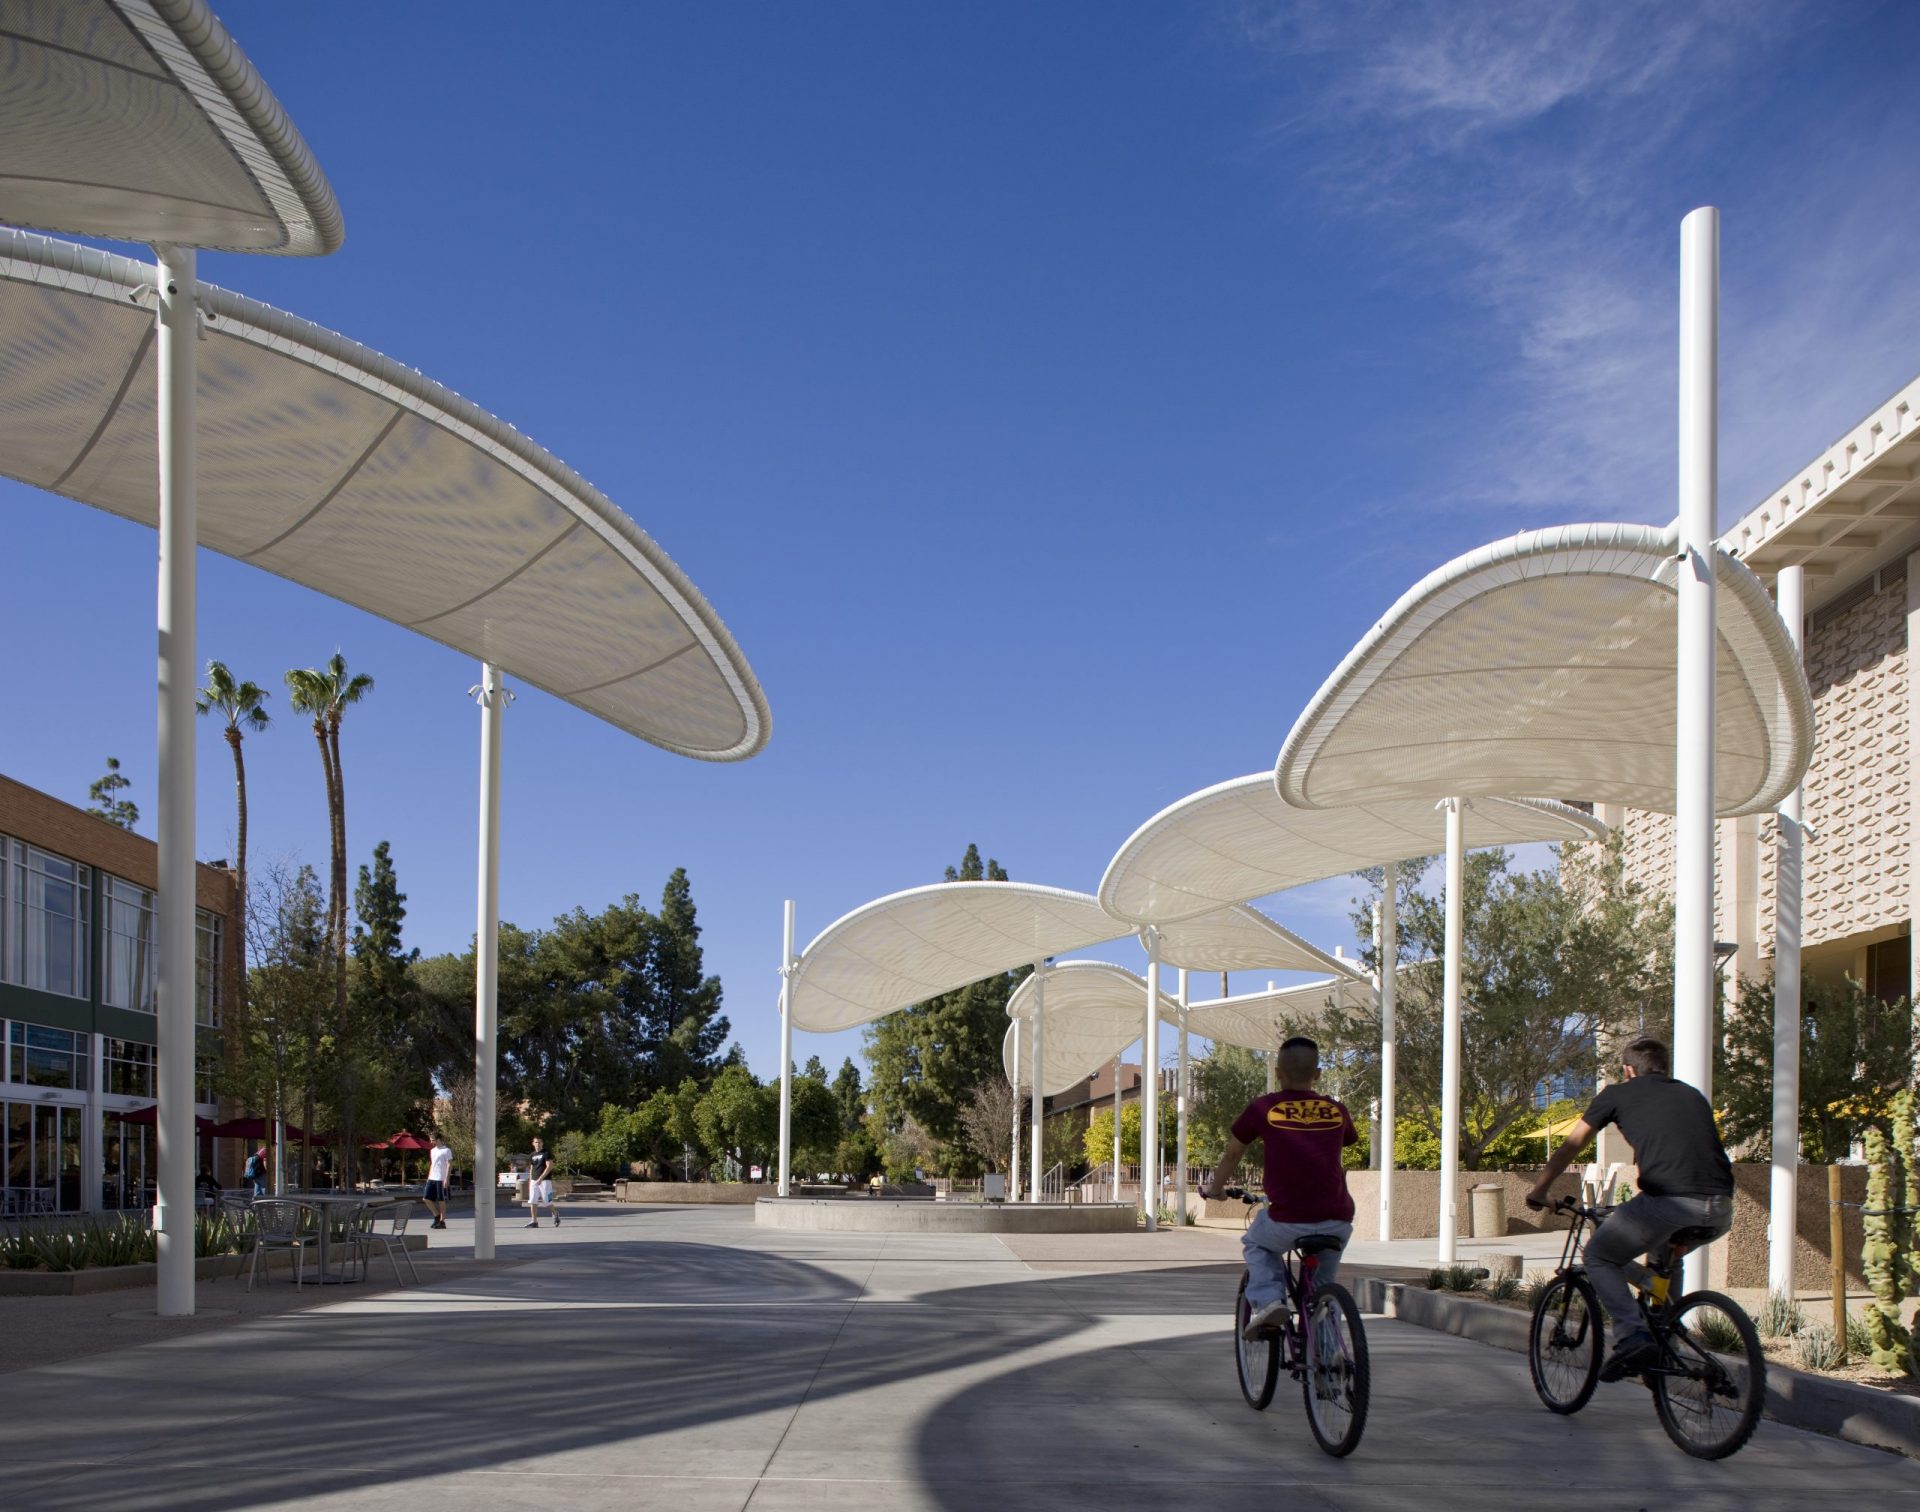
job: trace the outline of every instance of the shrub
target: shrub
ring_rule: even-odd
[[[1826,1325],[1813,1324],[1804,1328],[1796,1337],[1794,1351],[1796,1361],[1802,1368],[1815,1371],[1829,1370],[1841,1363],[1841,1349],[1834,1331]]]
[[[1707,1349],[1720,1353],[1738,1353],[1743,1347],[1743,1341],[1733,1321],[1715,1307],[1696,1312],[1694,1319],[1694,1330]]]
[[[1528,1272],[1521,1284],[1518,1294],[1529,1308],[1536,1306],[1540,1298],[1556,1278],[1553,1273],[1541,1272]]]
[[[1478,1290],[1487,1273],[1483,1269],[1460,1264],[1432,1268],[1426,1273],[1425,1284],[1429,1290],[1445,1290],[1464,1293]]]
[[[1809,1324],[1804,1313],[1791,1296],[1778,1292],[1770,1292],[1754,1320],[1763,1337],[1776,1338],[1798,1336]]]
[[[1506,1274],[1492,1280],[1487,1287],[1487,1295],[1497,1301],[1509,1301],[1521,1298],[1526,1286],[1518,1275]]]

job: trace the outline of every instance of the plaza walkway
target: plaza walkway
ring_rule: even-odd
[[[1369,1320],[1375,1373],[1372,1423],[1356,1457],[1336,1463],[1312,1447],[1296,1397],[1285,1389],[1264,1417],[1239,1401],[1223,1326],[1232,1236],[1204,1233],[1021,1242],[1024,1258],[997,1239],[784,1234],[754,1229],[748,1211],[622,1208],[580,1205],[558,1231],[504,1224],[502,1264],[416,1290],[376,1294],[0,1374],[0,1499],[9,1509],[482,1508],[758,1509],[1217,1509],[1257,1501],[1301,1509],[1741,1509],[1920,1503],[1920,1468],[1890,1456],[1764,1423],[1750,1448],[1723,1466],[1690,1462],[1665,1440],[1640,1389],[1611,1387],[1578,1419],[1555,1419],[1537,1407],[1521,1357],[1384,1320]]]

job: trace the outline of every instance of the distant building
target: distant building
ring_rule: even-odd
[[[154,1006],[156,844],[12,779],[0,776],[0,1030],[6,1049],[0,1071],[0,1212],[94,1211],[150,1206],[157,1173],[156,1129],[115,1117],[150,1106],[155,1099],[156,1037]],[[222,866],[197,867],[198,1113],[215,1117],[211,1073],[221,1012],[237,987],[240,952],[231,928],[236,878]],[[211,1166],[210,1141],[201,1141],[201,1165]]]
[[[1783,566],[1800,565],[1805,571],[1805,663],[1816,709],[1815,752],[1804,784],[1803,975],[1808,982],[1834,981],[1849,973],[1882,998],[1914,997],[1913,926],[1920,909],[1920,820],[1912,796],[1920,759],[1920,659],[1912,654],[1920,620],[1920,381],[1915,379],[1724,532],[1720,542],[1773,587]],[[1730,974],[1742,979],[1770,971],[1775,924],[1776,818],[1770,814],[1720,822],[1717,849],[1717,938],[1737,946]],[[1672,819],[1602,805],[1597,816],[1624,828],[1630,876],[1670,890],[1673,876]]]

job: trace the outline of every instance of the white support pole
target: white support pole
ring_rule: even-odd
[[[157,1190],[152,1219],[157,1255],[157,1312],[163,1317],[187,1317],[195,1312],[194,1199],[194,1110],[196,995],[195,758],[197,482],[195,460],[195,409],[197,352],[196,251],[167,245],[156,247],[158,288],[157,343],[159,522],[157,617],[158,663],[158,894],[156,902]]]
[[[1121,1199],[1122,1140],[1121,1133],[1122,1099],[1121,1087],[1122,1065],[1122,1055],[1116,1054],[1113,1061],[1113,1129],[1110,1192],[1111,1201],[1118,1203]]]
[[[1776,846],[1776,916],[1774,950],[1774,1046],[1769,1225],[1769,1290],[1791,1297],[1795,1289],[1795,1250],[1797,1238],[1801,985],[1802,877],[1802,789],[1798,786],[1779,807]],[[1776,587],[1778,609],[1798,654],[1804,657],[1804,569],[1796,564],[1780,570]]]
[[[780,1081],[777,1196],[784,1198],[791,1195],[792,1067],[793,1054],[790,979],[794,963],[795,905],[793,900],[785,900],[783,912],[783,938],[780,974],[779,1014],[780,1018]]]
[[[1446,822],[1445,898],[1444,903],[1443,1049],[1438,1254],[1440,1264],[1452,1264],[1456,1259],[1460,1108],[1461,1012],[1461,980],[1463,945],[1464,819],[1465,801],[1456,798],[1445,800]]]
[[[1146,1229],[1150,1232],[1157,1230],[1157,1213],[1161,1171],[1161,1156],[1158,1135],[1158,1094],[1159,1026],[1158,1003],[1160,992],[1159,936],[1157,930],[1150,928],[1145,931],[1148,951],[1146,1009],[1142,1049],[1141,1136],[1142,1174],[1142,1202]]]
[[[1278,1091],[1277,1047],[1265,1051],[1265,1092],[1270,1094]],[[1266,991],[1271,994],[1276,988],[1276,983],[1270,979],[1266,985]]]
[[[1045,1047],[1044,1000],[1045,961],[1034,965],[1034,1005],[1032,1019],[1032,1055],[1030,1125],[1030,1202],[1037,1205],[1044,1200],[1043,1164],[1044,1110],[1045,1099],[1043,1073]]]
[[[1713,1011],[1715,992],[1714,934],[1716,604],[1714,567],[1717,473],[1717,349],[1719,230],[1717,210],[1707,206],[1688,213],[1681,228],[1678,453],[1677,713],[1674,913],[1675,950],[1673,1075],[1712,1098]],[[1685,1259],[1684,1288],[1690,1292],[1706,1285],[1706,1249],[1696,1249]]]
[[[1022,1097],[1022,1044],[1025,1032],[1022,1020],[1014,1019],[1013,1026],[1011,1081],[1014,1111],[1011,1123],[1011,1150],[1007,1196],[1009,1202],[1019,1202],[1021,1187],[1021,1130],[1020,1108]]]
[[[1175,1225],[1183,1227],[1188,1224],[1188,1109],[1189,1041],[1187,1023],[1189,996],[1188,971],[1180,967],[1178,974],[1178,996],[1180,1012],[1175,1093],[1176,1101],[1176,1168],[1174,1184],[1175,1198]]]
[[[1376,958],[1379,964],[1376,983],[1381,1024],[1381,1082],[1379,1100],[1379,1173],[1378,1237],[1384,1241],[1392,1238],[1397,1078],[1397,1044],[1396,999],[1398,946],[1397,933],[1397,864],[1390,862],[1385,865],[1382,900],[1375,913]]]
[[[475,1099],[474,1204],[474,1258],[482,1261],[495,1256],[497,1175],[496,1122],[500,828],[501,726],[504,709],[514,696],[502,686],[499,668],[483,662],[481,683],[472,690],[481,708],[481,734],[474,1080]]]

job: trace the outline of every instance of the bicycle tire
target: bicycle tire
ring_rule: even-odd
[[[1345,1457],[1357,1447],[1366,1424],[1370,1399],[1370,1360],[1364,1327],[1356,1302],[1344,1287],[1335,1283],[1317,1287],[1311,1299],[1305,1331],[1306,1368],[1302,1372],[1303,1395],[1310,1429],[1320,1448],[1333,1457]],[[1342,1328],[1350,1344],[1341,1350],[1342,1359],[1330,1362],[1322,1354],[1322,1343],[1331,1327]],[[1344,1423],[1336,1413],[1335,1403],[1342,1392],[1346,1399]]]
[[[1549,1411],[1568,1416],[1583,1408],[1593,1395],[1601,1366],[1603,1338],[1600,1306],[1589,1281],[1582,1275],[1560,1275],[1547,1286],[1536,1302],[1529,1331],[1528,1364],[1536,1392]]]
[[[1243,1271],[1235,1301],[1232,1332],[1235,1349],[1236,1370],[1243,1396],[1250,1407],[1257,1411],[1266,1409],[1274,1396],[1279,1369],[1280,1343],[1277,1334],[1258,1340],[1247,1340],[1242,1332],[1252,1310],[1245,1297],[1248,1278]]]
[[[1755,1326],[1740,1305],[1719,1292],[1699,1291],[1682,1296],[1659,1321],[1655,1332],[1664,1356],[1659,1366],[1644,1372],[1662,1427],[1677,1446],[1693,1457],[1715,1461],[1737,1452],[1751,1438],[1764,1407],[1766,1379],[1765,1356]],[[1687,1327],[1688,1314],[1703,1314],[1709,1309],[1719,1312],[1738,1334],[1739,1356],[1708,1343]],[[1744,1379],[1721,1362],[1729,1361],[1744,1369]],[[1718,1408],[1711,1399],[1725,1396],[1732,1405]],[[1704,1390],[1679,1390],[1681,1381]]]

